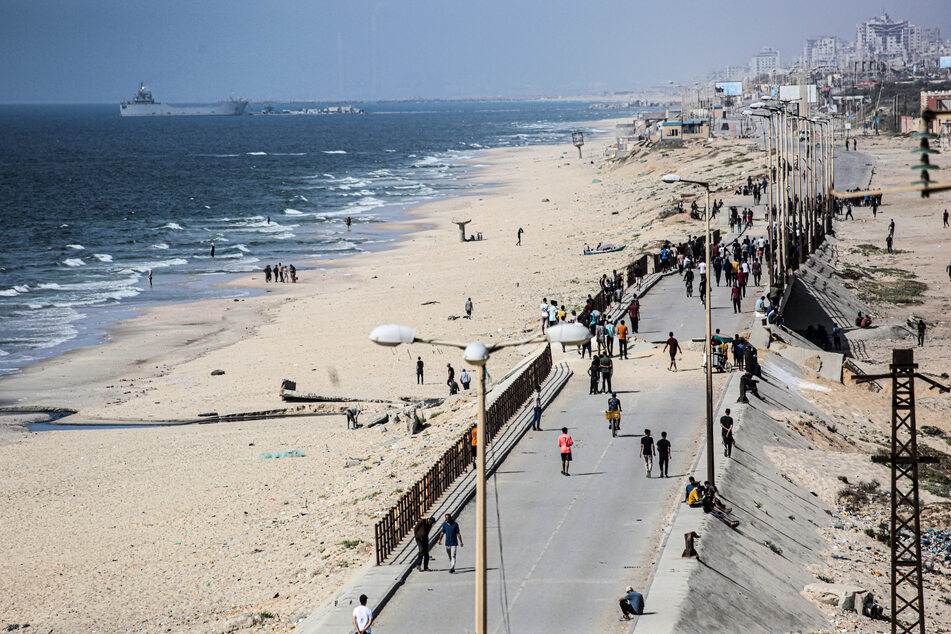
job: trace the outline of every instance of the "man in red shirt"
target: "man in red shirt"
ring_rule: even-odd
[[[640,314],[639,303],[636,298],[631,304],[629,308],[629,314],[631,321],[631,327],[634,333],[638,333],[638,323]]]
[[[731,297],[733,305],[734,313],[741,313],[741,291],[738,285],[735,282],[731,290]]]
[[[669,349],[670,359],[670,363],[667,370],[677,371],[676,356],[681,350],[678,340],[674,337],[673,332],[669,332],[669,339],[665,342],[664,351]]]
[[[570,476],[569,472],[569,468],[572,457],[571,448],[573,444],[573,440],[569,434],[567,427],[562,427],[562,433],[558,439],[558,444],[560,451],[562,466],[562,474],[565,476]]]

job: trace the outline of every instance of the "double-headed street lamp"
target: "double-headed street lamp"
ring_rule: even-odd
[[[478,424],[476,465],[477,469],[476,483],[477,493],[476,518],[476,579],[475,602],[475,634],[487,634],[486,533],[486,490],[485,453],[486,442],[485,413],[485,365],[494,351],[504,348],[544,342],[559,343],[566,345],[580,345],[592,339],[592,334],[586,326],[576,323],[563,323],[548,328],[545,335],[522,340],[486,345],[480,342],[465,343],[418,337],[414,328],[405,325],[391,324],[378,326],[370,334],[369,339],[379,345],[393,347],[403,344],[422,343],[463,349],[463,360],[478,368],[477,396],[477,420]]]
[[[710,221],[711,217],[710,186],[708,182],[684,179],[676,174],[666,174],[660,179],[665,183],[684,183],[693,184],[703,187],[706,192],[706,209],[705,213],[706,225],[705,248],[705,287],[704,292],[706,332],[705,342],[706,362],[706,417],[707,439],[707,479],[712,485],[715,481],[714,463],[713,406],[712,373],[712,359],[711,300],[710,296],[711,278],[710,256],[711,252],[711,238]]]

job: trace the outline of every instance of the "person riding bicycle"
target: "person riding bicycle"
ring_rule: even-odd
[[[616,393],[612,392],[610,397],[608,400],[608,412],[617,412],[616,417],[609,421],[609,428],[612,428],[612,424],[616,425],[615,429],[619,429],[620,423],[620,413],[622,409],[620,401],[617,397]]]

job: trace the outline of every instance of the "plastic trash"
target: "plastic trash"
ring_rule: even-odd
[[[259,457],[259,459],[272,459],[294,457],[304,457],[307,455],[302,451],[296,449],[284,452],[266,453],[262,453]]]

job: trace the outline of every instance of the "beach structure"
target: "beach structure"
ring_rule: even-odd
[[[683,121],[668,121],[660,123],[661,129],[661,141],[703,139],[709,137],[709,122],[705,119],[690,119]]]

